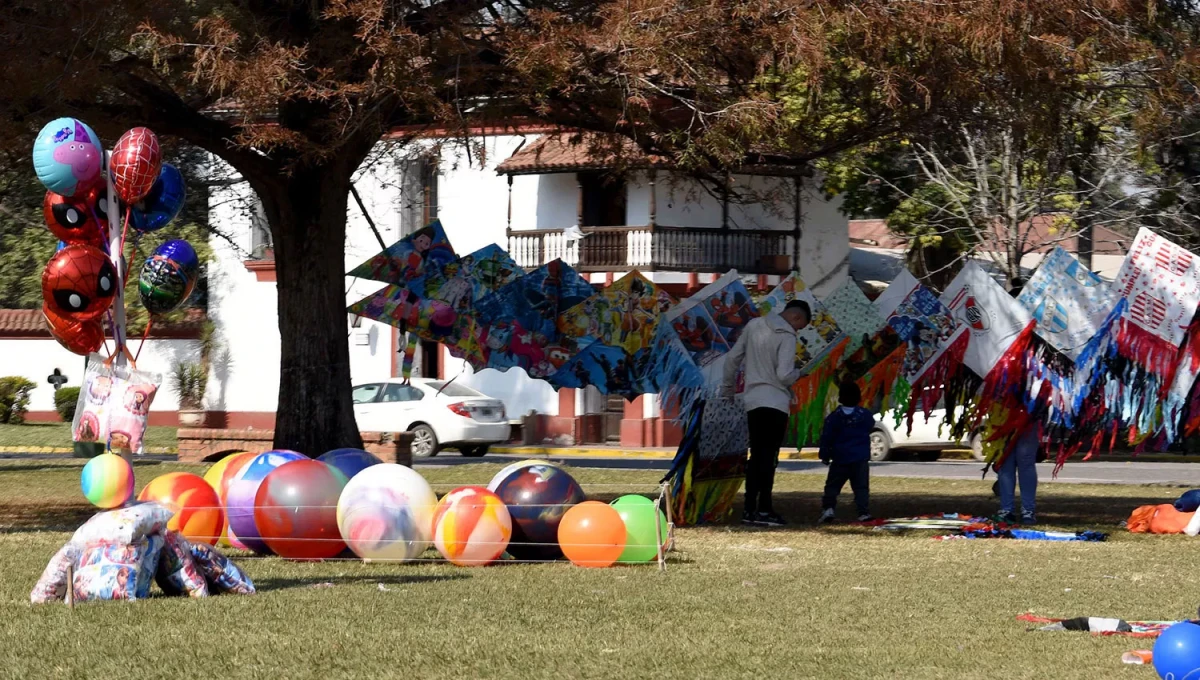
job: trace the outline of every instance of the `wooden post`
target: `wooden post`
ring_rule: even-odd
[[[507,214],[507,230],[511,233],[512,225],[512,202],[513,180],[513,175],[509,174],[507,177],[508,195]]]
[[[663,499],[663,495],[666,484],[664,483],[660,491],[659,497],[654,501],[654,515],[653,519],[656,532],[656,537],[657,559],[660,573],[665,573],[666,569],[666,563],[664,549],[664,540],[667,538],[663,535],[662,526],[658,518]]]
[[[68,564],[66,572],[67,586],[65,597],[66,605],[73,610],[75,597],[73,582],[74,576],[74,564]]]
[[[665,547],[666,551],[671,552],[675,550],[674,540],[675,530],[675,524],[673,520],[673,501],[671,493],[671,488],[669,483],[663,482],[661,492],[665,500],[668,531],[667,543]]]
[[[650,193],[649,202],[649,225],[652,231],[656,225],[657,217],[656,184],[656,170],[652,168],[648,171],[648,181]]]
[[[577,181],[577,226],[583,228],[584,214],[584,204],[583,185],[582,178],[580,173],[576,173]]]

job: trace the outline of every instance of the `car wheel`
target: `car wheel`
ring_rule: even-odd
[[[439,450],[439,446],[436,435],[430,426],[424,424],[420,424],[412,427],[413,440],[411,446],[411,451],[414,458],[427,458],[436,456]]]
[[[874,462],[886,461],[890,458],[891,444],[890,439],[886,432],[880,429],[874,429],[870,436],[870,459]]]
[[[970,438],[969,443],[971,452],[974,459],[981,462],[985,460],[985,455],[983,447],[982,433],[976,432]]]
[[[490,447],[486,445],[481,446],[470,446],[460,447],[460,453],[465,457],[477,458],[485,456],[489,452]]]

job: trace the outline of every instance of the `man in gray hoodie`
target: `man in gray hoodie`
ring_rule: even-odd
[[[722,391],[727,396],[734,395],[738,371],[745,367],[744,407],[747,413],[750,442],[750,456],[747,468],[743,523],[760,525],[781,526],[787,523],[773,510],[772,489],[779,453],[786,431],[792,399],[791,387],[801,375],[796,366],[797,331],[806,327],[811,320],[811,309],[805,301],[793,300],[787,304],[781,314],[757,318],[747,324],[725,361]]]

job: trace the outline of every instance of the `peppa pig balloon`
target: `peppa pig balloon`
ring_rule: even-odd
[[[59,118],[47,124],[38,135],[33,148],[33,164],[38,178],[51,192],[68,197],[81,196],[100,183],[104,155],[99,138],[91,128],[81,121],[73,118]]]

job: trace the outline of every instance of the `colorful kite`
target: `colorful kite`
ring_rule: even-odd
[[[885,317],[880,314],[879,310],[865,295],[853,280],[848,279],[821,302],[849,339],[847,352],[852,353],[859,349],[864,342],[885,326]]]
[[[660,318],[658,289],[654,284],[635,271],[562,314],[558,321],[559,334],[574,343],[579,351],[550,381],[558,387],[578,387],[596,386],[602,393],[620,394],[630,399],[652,390],[646,388],[654,382],[654,375],[658,368],[651,363],[658,323]]]
[[[731,271],[667,311],[664,318],[675,332],[685,350],[690,353],[696,365],[703,368],[730,351],[744,326],[759,315],[749,292],[735,270]]]
[[[347,275],[404,286],[420,297],[425,295],[426,280],[439,277],[444,266],[454,261],[457,257],[439,220],[434,220],[427,225],[401,240],[350,271]]]
[[[1012,343],[1032,320],[1028,310],[1009,294],[976,262],[969,261],[942,294],[941,300],[970,333],[970,342],[963,359],[965,364],[981,378],[986,377]]]
[[[1096,336],[1119,298],[1107,283],[1088,270],[1075,258],[1060,247],[1056,247],[1043,261],[1017,299],[1037,322],[1036,333],[1052,347],[1074,360],[1091,339]]]

